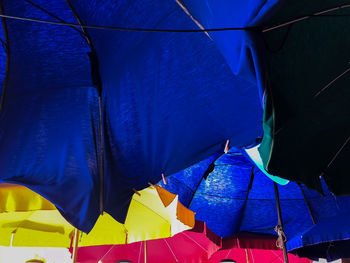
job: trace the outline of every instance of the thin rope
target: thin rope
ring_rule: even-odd
[[[277,225],[274,230],[277,232],[278,236],[277,240],[276,241],[276,246],[281,249],[283,249],[284,245],[287,240],[282,227],[283,226]]]
[[[87,25],[80,25],[75,23],[61,22],[52,21],[43,19],[31,18],[16,16],[0,14],[0,17],[17,20],[24,21],[34,22],[46,24],[65,26],[80,28],[81,27],[88,29],[114,30],[119,31],[128,31],[151,32],[158,32],[181,33],[188,33],[201,32],[220,31],[224,31],[245,30],[258,30],[260,27],[233,27],[223,28],[199,29],[159,29],[143,28],[121,27],[109,26]]]
[[[54,25],[67,26],[71,27],[78,28],[82,27],[88,29],[114,30],[119,31],[126,31],[149,32],[157,32],[180,33],[212,32],[227,31],[231,31],[246,30],[267,32],[276,29],[310,18],[317,17],[349,17],[350,14],[329,15],[317,14],[303,16],[294,20],[290,21],[268,28],[262,30],[261,27],[253,26],[249,27],[232,27],[218,28],[196,29],[169,29],[141,28],[123,27],[109,26],[87,25],[80,25],[75,23],[61,22],[52,21],[43,19],[31,18],[16,16],[0,14],[0,17],[17,20],[41,23]],[[329,12],[343,8],[350,7],[349,5],[338,7],[320,12]]]
[[[318,96],[330,86],[336,81],[346,74],[346,73],[350,72],[350,68],[348,68],[348,69],[344,71],[344,72],[339,75],[334,79],[330,82],[315,95],[314,98],[318,97]]]
[[[138,201],[135,199],[132,200],[138,203],[150,211],[157,215],[164,220],[164,221],[169,223],[168,220],[161,215],[151,208]]]
[[[180,233],[184,235],[196,244],[206,252],[208,252],[206,249],[193,239],[187,235],[183,232]]]
[[[166,239],[163,239],[167,245],[172,254],[175,259],[176,262],[178,262],[178,260],[173,251],[168,243]]]

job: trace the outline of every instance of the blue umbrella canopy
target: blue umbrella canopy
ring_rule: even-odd
[[[269,178],[253,164],[249,160],[243,151],[236,149],[231,149],[227,154],[213,156],[183,171],[168,177],[166,186],[161,180],[160,184],[170,191],[179,194],[179,200],[190,209],[196,212],[196,219],[205,221],[210,229],[222,237],[226,237],[243,232],[277,235],[274,229],[278,221],[273,181]],[[336,197],[329,192],[324,184],[324,196],[313,190],[309,190],[302,186],[291,182],[285,185],[278,185],[285,236],[289,239],[314,225],[312,219],[317,223],[327,216],[342,214],[350,209],[350,197]]]
[[[342,258],[346,258],[350,257],[349,244],[350,246],[350,230],[349,225],[350,215],[347,210],[343,212],[345,213],[337,216],[323,218],[321,221],[302,232],[287,242],[287,247],[290,252],[304,257],[317,258],[325,258],[330,261]]]
[[[91,229],[100,212],[105,211],[123,223],[134,189],[138,190],[158,181],[162,174],[168,176],[223,150],[226,141],[230,139],[230,145],[240,147],[255,144],[256,138],[262,136],[262,117],[261,96],[265,78],[261,57],[262,48],[261,35],[254,27],[260,25],[275,8],[279,1],[208,1],[205,5],[200,1],[134,1],[52,0],[0,0],[3,29],[0,33],[2,42],[0,80],[4,84],[1,91],[0,140],[0,180],[24,185],[37,192],[55,204],[65,217],[78,228],[87,231]],[[236,30],[221,32],[172,32],[172,29],[193,30],[204,28],[234,26]],[[116,28],[138,28],[142,30],[115,30]],[[141,28],[165,31],[161,32],[146,31]],[[96,26],[87,28],[83,25]]]

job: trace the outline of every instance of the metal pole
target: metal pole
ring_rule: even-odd
[[[72,262],[72,263],[76,263],[77,257],[78,243],[79,235],[80,231],[77,229],[75,229],[74,234],[73,245]]]
[[[147,263],[147,241],[144,241],[144,263]]]
[[[284,232],[282,218],[281,210],[280,205],[279,193],[277,183],[274,182],[274,187],[275,193],[276,203],[278,218],[278,224],[280,228],[282,235],[282,244],[283,248],[284,260],[285,263],[289,263],[287,250],[286,247],[284,236]]]

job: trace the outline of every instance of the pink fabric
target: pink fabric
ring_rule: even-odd
[[[283,257],[283,252],[280,250],[274,250],[252,249],[247,249],[249,259],[249,263],[280,263],[284,262]],[[238,263],[247,263],[246,256],[246,249],[233,248],[235,249],[223,250],[218,251],[211,256],[208,263],[218,263],[224,259],[230,259],[234,260]],[[290,263],[311,263],[312,260],[304,258],[300,258],[291,254],[288,254],[288,258]]]
[[[147,263],[199,263],[201,262],[206,263],[211,255],[220,248],[220,246],[211,241],[204,232],[199,233],[191,231],[185,231],[170,238],[146,241],[147,245]],[[97,263],[100,259],[102,263],[116,263],[118,260],[127,259],[135,263],[144,263],[144,255],[145,241],[123,245],[83,247],[78,249],[78,253],[77,262],[84,263]]]
[[[207,228],[205,223],[197,221],[195,227],[191,230],[180,233],[170,238],[146,241],[147,245],[147,263],[217,263],[224,259],[232,259],[237,261],[237,263],[246,263],[246,255],[245,248],[248,248],[249,258],[249,263],[276,263],[283,262],[283,252],[276,247],[276,237],[272,236],[265,236],[247,233],[240,233],[239,235],[221,240],[221,238],[214,234],[211,230]],[[145,241],[123,245],[115,245],[95,246],[78,248],[77,263],[96,263],[100,261],[103,263],[115,263],[119,260],[129,260],[134,263],[144,263]],[[312,263],[311,259],[299,258],[293,255],[289,254],[290,263]]]

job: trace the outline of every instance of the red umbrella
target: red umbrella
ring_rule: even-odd
[[[189,231],[182,232],[170,238],[138,242],[124,245],[112,245],[98,246],[82,247],[78,249],[77,262],[82,263],[109,263],[124,262],[121,260],[128,260],[134,263],[177,263],[191,263],[208,262],[208,258],[221,247],[221,239],[208,229],[203,222],[196,222],[195,228]]]
[[[144,263],[217,263],[225,259],[230,259],[234,260],[238,263],[274,263],[283,262],[283,251],[276,246],[276,236],[271,236],[247,233],[241,233],[237,236],[232,236],[223,240],[206,227],[205,223],[196,220],[195,228],[191,230],[182,232],[170,238],[146,241],[123,245],[113,245],[82,247],[78,249],[77,263],[112,263],[121,262]],[[310,259],[299,258],[291,254],[287,254],[291,263],[310,263]]]
[[[276,246],[277,237],[265,235],[249,233],[241,233],[238,235],[229,237],[222,240],[222,248],[211,256],[207,262],[210,263],[228,262],[245,263],[275,263],[284,262],[283,251]],[[288,254],[289,263],[310,263],[313,261],[306,258],[300,258],[292,254]]]
[[[284,262],[283,254],[283,250],[276,250],[254,249],[250,249],[234,248],[227,250],[220,250],[213,254],[207,262],[210,263],[214,263],[225,262],[224,259],[230,259],[237,263],[279,263]],[[288,258],[290,263],[311,263],[312,260],[305,258],[300,258],[291,254],[288,254]],[[232,262],[231,260],[226,262]]]

